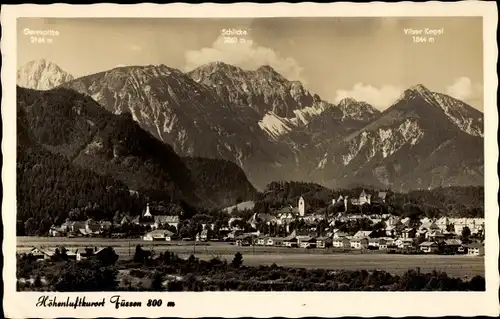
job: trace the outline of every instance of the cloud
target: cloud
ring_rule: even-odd
[[[394,101],[398,99],[404,90],[404,88],[398,86],[390,85],[383,85],[379,88],[375,87],[371,85],[366,85],[362,83],[356,83],[352,89],[346,90],[337,90],[336,92],[335,103],[339,103],[343,99],[349,97],[361,102],[366,102],[370,104],[376,108],[380,110],[384,110],[391,106]]]
[[[129,47],[130,50],[133,51],[138,52],[142,51],[142,47],[139,46],[134,44],[131,44]]]
[[[189,71],[201,65],[217,61],[219,61],[249,70],[253,70],[264,65],[269,65],[279,73],[289,80],[297,80],[306,83],[302,75],[302,68],[294,58],[280,56],[277,52],[270,48],[256,45],[249,38],[243,43],[224,43],[224,37],[220,36],[210,47],[206,47],[199,50],[189,51],[185,53],[185,70]]]
[[[457,99],[464,101],[471,101],[475,100],[480,99],[483,92],[483,88],[481,84],[474,83],[467,77],[460,77],[455,80],[452,84],[446,87],[446,94],[447,94]]]

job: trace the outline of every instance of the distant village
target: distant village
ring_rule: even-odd
[[[241,246],[256,246],[327,249],[344,250],[382,250],[388,253],[431,253],[484,255],[484,218],[455,218],[441,217],[437,219],[422,218],[418,221],[389,214],[347,214],[347,205],[362,205],[371,203],[372,196],[363,191],[359,197],[350,200],[343,196],[332,200],[331,206],[345,205],[345,210],[330,216],[314,213],[306,213],[307,201],[301,196],[296,207],[291,206],[283,207],[272,214],[266,213],[254,213],[247,221],[240,217],[231,217],[224,223],[202,223],[192,232],[193,236],[183,237],[180,228],[180,215],[167,215],[147,205],[143,213],[132,219],[125,217],[119,223],[108,221],[67,221],[59,226],[53,226],[49,232],[49,236],[86,237],[101,237],[124,238],[128,237],[123,229],[134,228],[140,230],[135,234],[145,241],[170,241],[174,240],[195,241],[224,241]],[[253,209],[253,202],[244,202],[222,210],[227,213],[241,210]],[[368,221],[371,226],[366,229],[352,228],[346,231],[341,225],[354,224],[362,220]],[[385,202],[385,192],[379,192],[376,199]]]

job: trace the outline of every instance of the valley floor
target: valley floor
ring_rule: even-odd
[[[389,254],[378,251],[353,251],[347,252],[331,249],[305,249],[297,248],[248,246],[243,247],[221,242],[198,243],[181,241],[163,242],[150,242],[139,239],[74,238],[64,238],[63,246],[71,250],[79,249],[83,250],[86,247],[113,247],[116,253],[120,256],[120,260],[128,260],[133,257],[136,245],[141,245],[144,249],[153,250],[156,255],[166,251],[175,253],[184,258],[192,254],[203,260],[209,260],[215,257],[219,257],[230,262],[236,252],[242,253],[245,265],[252,266],[277,264],[278,266],[310,269],[315,268],[337,270],[343,269],[348,270],[383,270],[396,275],[404,274],[408,269],[420,267],[422,272],[442,271],[453,277],[470,278],[476,275],[484,276],[484,257],[457,255],[409,255]],[[54,249],[61,244],[61,239],[52,237],[17,237],[17,253],[27,253],[34,247]]]

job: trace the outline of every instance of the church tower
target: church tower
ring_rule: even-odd
[[[305,201],[303,197],[301,196],[298,202],[298,208],[299,214],[300,216],[304,216],[305,214]]]
[[[152,214],[150,213],[149,204],[148,202],[147,206],[145,214],[144,212],[144,217],[152,217]]]

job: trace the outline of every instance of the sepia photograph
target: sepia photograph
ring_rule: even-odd
[[[7,230],[12,234],[15,257],[15,293],[37,293],[37,307],[98,307],[101,301],[119,309],[121,293],[200,292],[486,292],[486,261],[498,258],[498,235],[487,241],[486,224],[498,221],[496,166],[485,164],[488,151],[495,151],[491,164],[497,161],[496,126],[487,133],[485,122],[497,117],[495,93],[485,82],[485,23],[483,15],[389,16],[144,16],[20,16],[12,27],[16,80],[9,76],[12,101],[2,107],[2,120],[15,127],[15,136],[3,135],[10,143],[15,160],[14,191]],[[175,307],[165,299],[149,299],[148,306]],[[108,292],[107,299],[88,297],[97,292]],[[492,198],[494,207],[487,208],[486,198]],[[57,293],[81,293],[58,297]],[[12,114],[6,120],[6,106]]]

